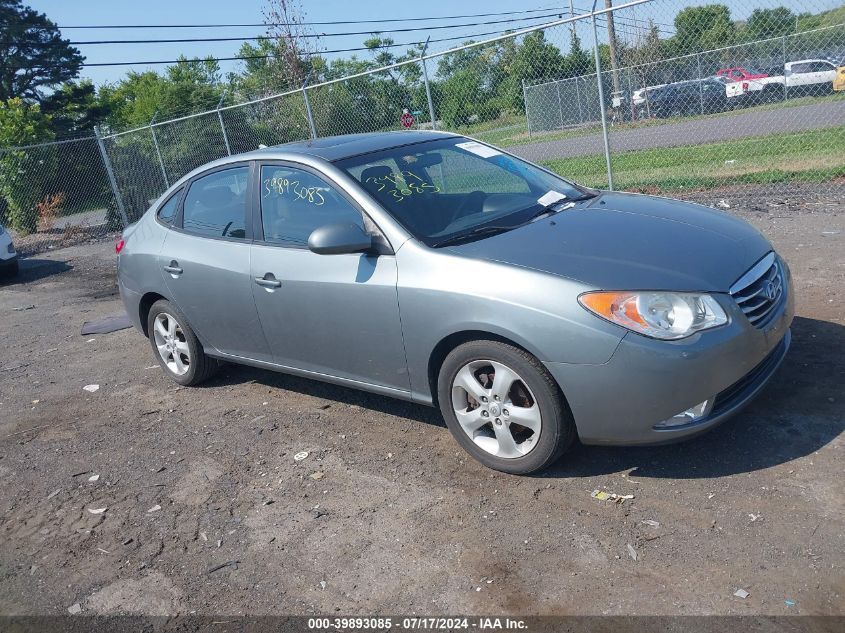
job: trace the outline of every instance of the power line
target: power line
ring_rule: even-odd
[[[277,40],[277,36],[264,36],[203,38],[150,39],[108,40],[80,41],[66,42],[71,45],[131,44],[185,43],[196,42],[216,42],[266,40]],[[520,18],[448,25],[438,25],[423,27],[413,27],[397,29],[390,29],[389,33],[399,33],[421,31],[429,31],[481,26],[497,24],[520,22],[562,16],[559,12],[524,18]],[[297,39],[305,39],[346,36],[369,35],[383,32],[368,30],[370,31],[358,31],[334,33],[308,33],[297,35]],[[57,44],[65,45],[65,42],[57,42]]]
[[[248,37],[229,37],[153,39],[102,40],[80,41],[69,41],[70,45],[104,45],[127,44],[194,43],[275,40],[279,38],[273,36],[261,35]],[[390,33],[425,31],[460,28],[476,26],[519,22],[563,16],[562,12],[520,18],[482,22],[397,29],[390,29]],[[318,34],[314,33],[307,33],[296,36],[304,39],[362,35],[384,34],[386,31],[355,31],[351,32],[327,33]],[[624,27],[630,28],[632,24],[629,19],[618,16],[614,19]],[[668,32],[658,29],[661,34],[672,35]],[[606,16],[598,16],[598,20],[607,20]],[[3,45],[12,45],[7,42]],[[540,11],[535,9],[530,11]]]
[[[557,7],[547,7],[534,9],[493,13],[471,14],[448,16],[441,16],[363,20],[298,22],[259,23],[247,24],[158,24],[136,25],[78,25],[60,26],[59,29],[134,29],[143,28],[147,29],[154,28],[227,28],[281,26],[315,26],[357,24],[367,24],[457,19],[487,17],[541,12],[555,9]]]
[[[313,55],[361,52],[366,51],[374,52],[384,48],[400,48],[414,46],[425,43],[425,40],[411,42],[387,44],[375,48],[363,47],[358,47],[328,50],[315,51]],[[174,59],[176,60],[157,60],[101,63],[83,63],[83,67],[101,67],[145,65],[158,65],[175,64],[185,60]],[[510,29],[479,33],[474,33],[444,38],[430,39],[429,43],[451,42],[460,40],[467,41],[473,38],[503,34]],[[216,62],[225,61],[243,61],[275,58],[274,55],[246,55],[248,56],[212,57],[211,60]],[[540,26],[545,23],[541,21],[526,25],[522,28],[529,28],[535,26]],[[545,16],[534,16],[535,20]],[[209,58],[202,58],[201,61]]]
[[[367,51],[377,52],[381,48],[397,48],[414,46],[420,44],[424,44],[426,40],[413,42],[388,44],[375,48],[363,47],[317,51],[313,55]],[[83,63],[83,67],[96,67],[119,66],[176,64],[185,60],[165,60],[122,62],[96,63]],[[462,40],[467,41],[476,37],[481,37],[506,33],[507,29],[489,32],[468,34],[448,38],[430,39],[428,43],[435,43]],[[210,58],[214,62],[227,61],[267,59],[275,58],[274,55],[254,55],[250,56],[238,56]],[[543,21],[538,23],[526,25],[526,28],[543,25]],[[209,58],[202,58],[198,60],[186,60],[189,61],[204,61]]]

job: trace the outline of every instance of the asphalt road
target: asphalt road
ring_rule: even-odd
[[[663,147],[672,147],[703,144],[778,133],[793,132],[839,126],[845,123],[845,101],[836,101],[762,111],[749,111],[703,119],[693,119],[631,129],[619,130],[610,129],[610,140],[611,150],[617,152]],[[508,148],[512,153],[532,161],[575,157],[603,153],[603,139],[601,133],[590,135],[560,140],[542,141]]]
[[[70,226],[77,226],[82,227],[97,226],[105,224],[107,211],[104,209],[96,209],[57,218],[52,225],[54,229],[65,229]]]

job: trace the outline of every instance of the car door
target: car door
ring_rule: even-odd
[[[285,366],[404,391],[410,390],[398,307],[396,259],[392,254],[352,254],[322,255],[314,253],[307,248],[308,237],[315,229],[329,224],[356,223],[371,233],[379,231],[375,226],[340,188],[310,168],[296,164],[275,162],[260,165],[258,188],[260,192],[255,201],[256,240],[252,248],[253,295],[265,334],[276,363]]]
[[[811,70],[812,70],[813,82],[815,84],[825,84],[822,88],[828,88],[827,84],[831,84],[836,76],[836,68],[834,64],[830,62],[820,60],[813,63]]]
[[[251,222],[248,223],[250,166],[247,162],[211,170],[193,179],[188,185],[172,228],[168,233],[159,256],[159,262],[170,295],[206,347],[232,356],[270,360],[271,356],[267,348],[252,296],[250,259]]]
[[[788,70],[788,74],[786,78],[787,86],[792,87],[799,87],[809,85],[812,81],[812,74],[811,70],[812,66],[809,62],[794,63]]]

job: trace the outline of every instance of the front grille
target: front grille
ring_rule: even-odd
[[[778,314],[778,309],[785,301],[787,290],[782,266],[774,253],[770,253],[754,266],[731,287],[730,292],[739,307],[751,323],[758,328],[763,328]]]

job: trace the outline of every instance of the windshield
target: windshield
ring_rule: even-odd
[[[409,231],[418,239],[430,247],[454,241],[460,235],[479,235],[491,233],[480,229],[487,226],[508,230],[528,221],[544,208],[558,202],[582,198],[588,191],[516,158],[507,155],[489,146],[461,137],[451,137],[385,150],[337,161],[336,165],[348,173]]]

